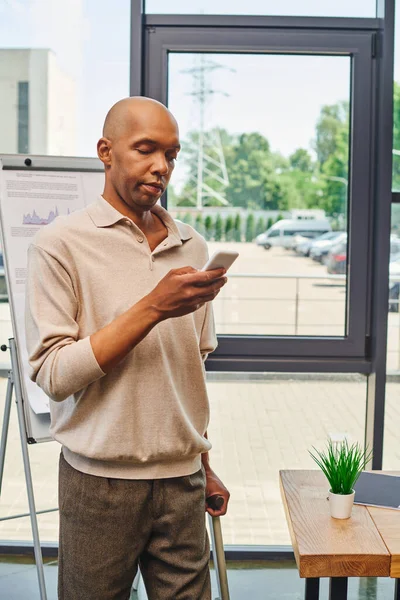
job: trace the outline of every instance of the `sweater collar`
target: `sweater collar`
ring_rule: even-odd
[[[130,220],[128,216],[123,215],[106,200],[101,196],[99,196],[98,200],[87,207],[87,211],[96,227],[108,227],[113,225],[122,220]],[[169,231],[179,240],[186,241],[192,238],[191,228],[187,225],[179,221],[175,221],[170,215],[167,210],[157,203],[151,210],[155,214],[160,217]]]

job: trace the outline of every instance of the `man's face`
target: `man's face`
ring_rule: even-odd
[[[132,122],[132,126],[127,126],[125,132],[112,141],[111,152],[111,162],[109,173],[113,186],[120,197],[131,209],[140,211],[148,210],[156,204],[168,185],[180,147],[179,142],[179,132],[175,121],[164,111],[157,110],[148,115],[147,113]]]

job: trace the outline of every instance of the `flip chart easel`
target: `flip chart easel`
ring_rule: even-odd
[[[35,559],[41,600],[47,600],[43,563],[37,519],[37,515],[57,511],[57,508],[36,512],[35,501],[29,456],[28,445],[52,440],[49,429],[50,425],[50,414],[46,408],[38,409],[39,402],[31,402],[30,393],[37,394],[41,391],[32,386],[27,372],[27,360],[24,344],[25,333],[23,321],[24,305],[24,292],[23,273],[27,266],[26,252],[29,242],[29,238],[42,223],[38,215],[49,213],[52,202],[51,193],[51,186],[56,189],[58,199],[63,198],[62,191],[69,211],[69,199],[74,193],[73,204],[75,210],[83,207],[94,199],[102,190],[104,176],[101,162],[96,159],[77,159],[73,158],[9,155],[0,155],[0,207],[2,244],[10,310],[14,337],[9,339],[8,346],[3,344],[1,350],[10,352],[11,369],[8,374],[8,381],[0,445],[0,497],[2,488],[11,410],[13,396],[16,404],[29,510],[28,514],[5,517],[0,521],[29,516],[31,522]],[[21,251],[16,253],[15,238],[20,240]],[[34,208],[28,215],[27,206],[31,201]],[[56,212],[60,214],[64,212],[57,207]],[[13,254],[19,254],[17,260]]]

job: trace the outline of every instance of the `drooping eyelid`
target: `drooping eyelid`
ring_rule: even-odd
[[[147,143],[138,143],[140,144],[135,144],[133,145],[133,149],[146,152],[151,152],[155,150],[155,146]]]

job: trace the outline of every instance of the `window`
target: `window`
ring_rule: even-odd
[[[301,0],[281,0],[277,2],[273,0],[227,0],[189,0],[171,0],[167,3],[163,0],[146,0],[146,12],[160,14],[220,14],[243,15],[313,16],[330,17],[376,17],[376,0]]]
[[[145,93],[168,104],[180,124],[183,148],[166,201],[171,214],[193,223],[201,233],[206,230],[211,253],[222,243],[226,247],[240,243],[240,256],[231,269],[228,282],[217,298],[215,308],[219,346],[207,364],[209,370],[262,370],[272,360],[287,364],[287,356],[338,358],[346,371],[350,365],[344,357],[362,358],[360,363],[352,362],[351,369],[367,371],[366,342],[369,300],[367,272],[369,213],[365,208],[370,198],[369,181],[365,176],[371,165],[372,72],[372,31],[332,30],[323,33],[312,28],[282,33],[279,29],[264,26],[257,29],[202,25],[194,28],[170,23],[147,32],[146,45]],[[264,234],[269,228],[269,220],[305,218],[305,212],[312,215],[304,230],[334,231],[346,234],[357,225],[341,273],[331,273],[326,264],[327,254],[310,263],[294,258],[292,243],[298,236],[281,236],[264,243],[262,234],[257,235],[258,221]],[[268,82],[266,93],[259,82]]]
[[[315,465],[307,453],[314,446],[323,448],[329,436],[348,435],[352,441],[364,442],[366,403],[366,378],[356,375],[278,374],[272,373],[249,377],[239,374],[209,374],[207,385],[210,399],[211,419],[208,433],[213,446],[210,458],[212,466],[231,492],[230,508],[223,522],[224,544],[257,544],[280,545],[291,544],[279,490],[279,469],[314,469]],[[16,411],[12,411],[9,444],[6,458],[2,496],[2,510],[4,515],[28,512]],[[35,488],[37,511],[44,510],[57,506],[57,468],[60,450],[58,442],[35,444],[30,448],[32,475]],[[31,527],[29,518],[0,522],[0,540],[31,540]],[[58,536],[58,512],[38,515],[40,535],[43,542],[56,541]],[[395,457],[398,444],[398,429],[394,425],[388,439],[391,457]],[[0,384],[1,398],[5,397],[7,379],[1,379]]]
[[[29,82],[18,82],[18,153],[29,153]]]
[[[215,301],[218,333],[279,335],[344,336],[346,329],[347,274],[347,254],[341,264],[339,281],[336,267],[327,266],[330,247],[316,260],[296,257],[296,245],[306,237],[314,238],[332,229],[342,231],[347,229],[349,144],[350,130],[350,61],[349,57],[254,54],[195,54],[170,52],[169,57],[168,104],[180,125],[182,149],[168,192],[168,207],[173,216],[190,223],[207,238],[212,252],[221,246],[234,245],[239,254],[228,284]],[[260,94],[260,81],[268,82],[266,93]],[[277,228],[267,232],[275,222]]]

